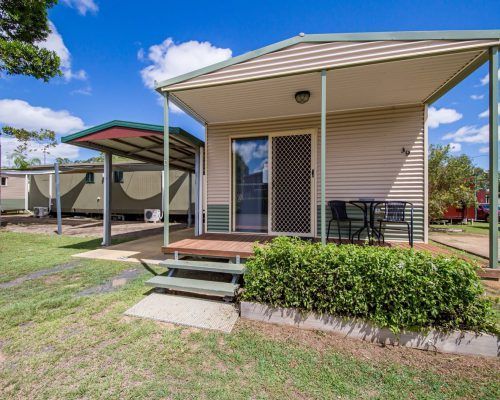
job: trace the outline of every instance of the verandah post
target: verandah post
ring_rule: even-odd
[[[164,147],[163,174],[164,184],[163,182],[164,192],[163,201],[164,235],[163,245],[166,247],[169,243],[169,175],[169,96],[168,92],[164,94]]]
[[[489,264],[490,268],[497,268],[498,266],[498,180],[498,86],[498,71],[499,67],[498,52],[498,47],[491,47],[489,50],[489,184],[490,190],[489,241]]]
[[[321,184],[320,182],[321,189],[320,204],[321,212],[320,210],[321,220],[321,240],[322,244],[326,244],[326,174],[326,74],[326,70],[322,70],[321,75],[321,147]]]

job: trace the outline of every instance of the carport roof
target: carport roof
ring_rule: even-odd
[[[163,126],[151,124],[115,120],[98,125],[62,138],[62,142],[99,151],[108,151],[113,154],[144,162],[155,164],[163,164]],[[203,146],[204,142],[181,128],[175,127],[170,127],[170,166],[180,169],[189,170],[194,170],[195,153],[198,147]]]

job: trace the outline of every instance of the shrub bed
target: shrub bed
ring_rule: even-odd
[[[403,249],[347,245],[330,245],[324,246],[295,238],[277,237],[265,247],[256,247],[254,256],[246,262],[244,300],[259,302],[278,307],[291,307],[303,310],[348,317],[357,317],[370,320],[379,326],[389,328],[396,333],[403,329],[437,328],[443,330],[456,329],[498,333],[490,299],[483,297],[483,288],[473,266],[464,260],[453,257],[434,256],[429,253]]]

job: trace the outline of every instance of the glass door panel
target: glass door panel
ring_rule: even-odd
[[[268,137],[256,137],[252,138],[234,139],[232,143],[233,189],[233,222],[235,231],[244,232],[251,232],[268,233]]]

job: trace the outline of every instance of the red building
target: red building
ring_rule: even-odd
[[[476,216],[476,210],[474,206],[471,206],[464,209],[463,208],[449,207],[448,209],[444,214],[443,219],[450,220],[463,220],[467,219],[473,220]],[[481,189],[476,192],[476,197],[479,204],[488,202],[488,193],[485,189]]]

